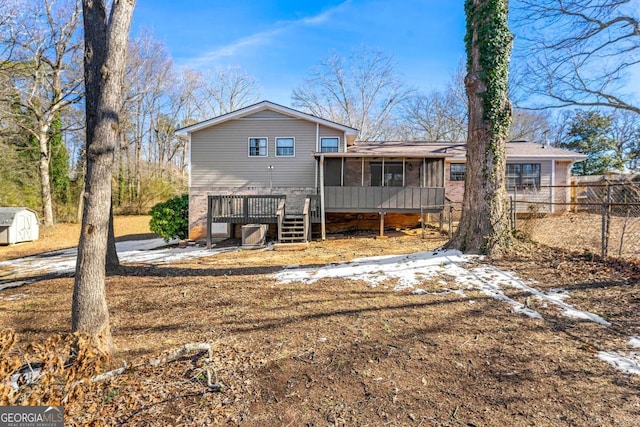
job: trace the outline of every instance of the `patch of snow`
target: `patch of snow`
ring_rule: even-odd
[[[508,286],[517,287],[516,281],[520,281],[513,275],[507,274],[491,266],[485,265],[486,266],[477,267],[469,271],[470,274],[457,279],[462,280],[462,284],[471,284],[483,293],[491,298],[505,302],[511,305],[514,312],[525,315],[532,318],[542,319],[542,316],[536,311],[523,305],[504,294],[502,290],[502,286]]]
[[[387,279],[396,280],[395,290],[400,290],[412,288],[423,281],[444,273],[455,273],[462,269],[456,264],[468,262],[459,251],[450,250],[441,252],[425,252],[403,255],[380,256],[356,259],[350,262],[331,264],[322,267],[302,268],[288,268],[275,274],[275,278],[282,283],[300,282],[310,284],[325,278],[337,278],[358,281],[364,281],[371,286],[376,286]]]
[[[629,345],[635,348],[640,348],[640,337],[631,337],[627,343]]]
[[[506,284],[513,287],[524,291],[536,297],[558,306],[564,310],[563,314],[569,317],[578,318],[592,321],[607,327],[611,326],[610,322],[595,314],[585,311],[579,310],[563,301],[566,297],[564,296],[559,296],[558,292],[545,293],[528,285],[514,274],[509,272],[505,272],[491,266],[486,266],[486,268],[494,271],[496,276],[504,275]]]
[[[32,367],[27,365],[22,367],[17,371],[11,375],[10,380],[10,385],[14,391],[18,391],[22,385],[28,385],[35,384],[40,378],[42,373],[40,367]]]
[[[640,375],[640,355],[632,353],[629,357],[627,357],[615,352],[610,352],[600,351],[598,354],[599,359],[603,360],[611,365],[615,368],[626,373]]]
[[[575,309],[575,308],[570,307],[565,309],[566,310],[562,313],[566,316],[571,318],[582,319],[592,321],[608,327],[612,325],[607,321],[601,317],[593,313],[588,312]]]
[[[375,286],[385,281],[395,280],[395,291],[413,288],[425,280],[432,279],[445,275],[453,278],[460,291],[475,289],[492,298],[510,304],[514,312],[538,319],[543,318],[537,311],[505,295],[503,288],[509,287],[523,291],[548,303],[561,307],[565,316],[589,320],[608,327],[610,323],[596,314],[578,309],[563,301],[570,296],[563,289],[556,289],[545,293],[531,286],[535,282],[531,281],[526,282],[513,273],[500,270],[490,265],[484,264],[471,268],[466,267],[479,261],[481,257],[465,255],[458,251],[450,250],[438,250],[431,252],[362,258],[350,262],[338,263],[320,267],[302,268],[291,266],[274,275],[277,280],[282,283],[300,282],[310,284],[325,278],[334,278],[363,281],[371,286]],[[414,289],[413,294],[426,295],[430,293],[421,289]]]
[[[121,263],[145,263],[157,265],[198,258],[236,249],[237,248],[225,248],[212,250],[196,246],[188,246],[184,248],[178,248],[174,246],[168,246],[177,241],[167,243],[162,238],[116,242],[116,249]],[[0,262],[0,268],[3,272],[5,277],[14,275],[19,278],[12,280],[6,280],[0,286],[0,290],[16,286],[16,282],[22,285],[31,282],[24,277],[48,274],[71,274],[75,271],[77,256],[77,248],[70,248],[12,260]]]
[[[569,294],[566,290],[562,289],[552,289],[544,293],[547,295],[547,299],[550,300],[563,301],[568,298],[570,298]]]

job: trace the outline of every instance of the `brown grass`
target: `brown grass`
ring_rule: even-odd
[[[364,235],[312,243],[305,252],[233,251],[190,262],[159,266],[127,265],[108,278],[107,287],[113,333],[118,350],[112,365],[143,361],[191,342],[207,341],[214,346],[212,365],[216,378],[227,387],[224,392],[208,391],[203,375],[207,364],[199,354],[154,369],[146,365],[94,387],[82,400],[68,405],[69,423],[111,425],[288,425],[421,426],[636,425],[640,412],[640,378],[618,372],[597,358],[597,350],[624,349],[627,337],[640,335],[639,272],[634,264],[604,264],[585,256],[533,246],[523,247],[496,265],[537,281],[541,289],[563,287],[571,291],[571,304],[604,316],[615,325],[610,328],[562,316],[556,308],[530,301],[545,320],[532,319],[514,314],[507,305],[470,290],[464,298],[456,294],[422,295],[393,291],[393,282],[371,287],[363,283],[326,279],[311,285],[277,283],[271,274],[288,265],[322,265],[363,256],[431,250],[444,242],[441,238],[420,239],[420,233],[396,233],[383,241]],[[44,340],[48,336],[68,330],[72,278],[57,278],[0,293],[0,325],[17,329],[21,343]],[[420,287],[433,291],[443,286],[435,281],[425,281]],[[508,296],[524,303],[527,296],[513,290]]]
[[[6,260],[77,246],[80,234],[80,224],[61,223],[51,227],[41,227],[39,239],[33,242],[27,242],[6,246],[0,246],[0,261]],[[150,216],[144,216],[116,216],[114,219],[114,231],[117,239],[131,239],[149,237],[150,233],[149,226]]]

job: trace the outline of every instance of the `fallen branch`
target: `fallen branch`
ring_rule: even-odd
[[[195,351],[208,351],[208,359],[206,360],[211,360],[212,357],[211,352],[211,348],[210,344],[206,343],[193,343],[191,344],[187,344],[182,348],[175,351],[164,357],[159,358],[152,361],[150,363],[151,366],[156,367],[176,360],[180,358],[185,356],[187,353]]]
[[[101,374],[91,378],[91,382],[99,382],[107,380],[119,375],[123,374],[128,367],[129,369],[129,367],[125,361],[123,365],[121,368],[120,368],[110,371]],[[136,365],[139,366],[141,365]]]
[[[169,355],[152,360],[149,365],[153,367],[157,367],[174,361],[179,359],[191,352],[196,352],[207,351],[208,357],[204,359],[207,376],[207,386],[214,391],[223,392],[227,387],[217,380],[217,375],[214,369],[214,374],[216,374],[216,382],[212,381],[211,367],[208,365],[212,360],[211,345],[208,343],[193,343],[184,345],[183,347],[170,353]],[[122,374],[126,371],[135,369],[146,365],[142,363],[130,366],[125,363],[121,368],[106,372],[91,378],[91,382],[99,382],[111,379]]]

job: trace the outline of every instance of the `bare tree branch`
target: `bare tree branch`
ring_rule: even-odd
[[[372,140],[385,139],[392,135],[392,118],[398,108],[413,92],[400,81],[395,71],[392,59],[383,53],[362,47],[359,51],[354,51],[348,60],[336,54],[322,60],[317,68],[311,72],[309,78],[292,91],[292,102],[294,106],[314,115],[323,117],[359,129],[359,140]]]
[[[640,0],[518,0],[513,3],[515,7],[516,56],[524,65],[523,75],[528,76],[522,87],[530,96],[535,108],[551,108],[571,106],[598,107],[610,107],[640,113],[640,88],[631,86],[637,78],[640,65]],[[540,95],[548,102],[540,101]]]

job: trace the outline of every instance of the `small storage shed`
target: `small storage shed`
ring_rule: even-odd
[[[33,241],[38,239],[39,235],[39,225],[36,212],[25,207],[0,207],[0,245],[5,245],[28,241]]]

